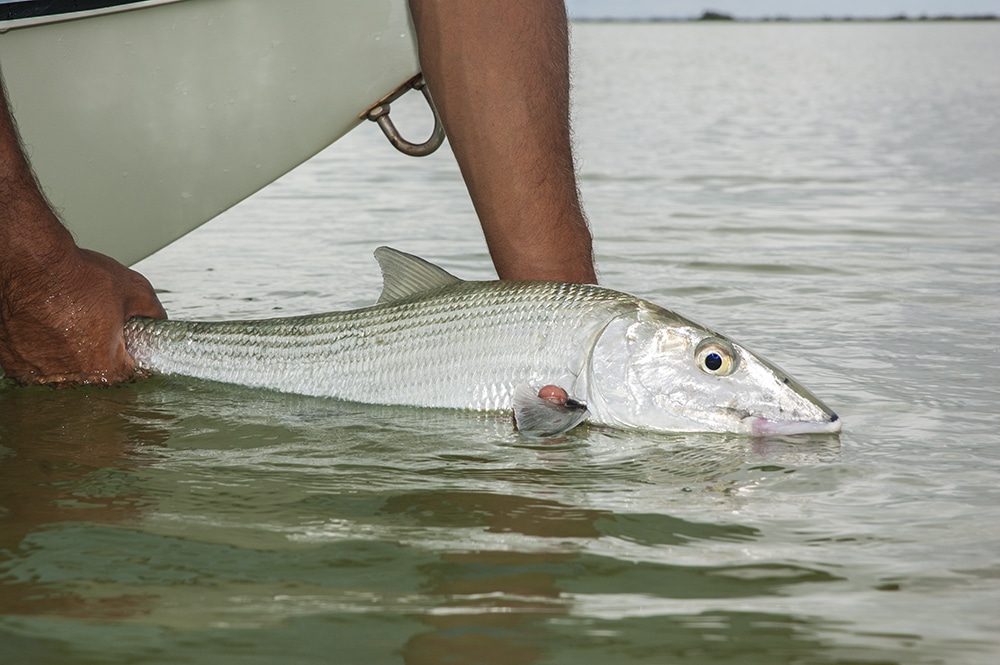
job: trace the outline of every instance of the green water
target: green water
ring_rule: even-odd
[[[993,663],[1000,652],[1000,341],[999,337],[1000,217],[1000,25],[575,25],[574,28],[575,112],[583,194],[595,230],[603,283],[649,298],[731,335],[789,370],[844,417],[842,435],[761,439],[712,435],[653,436],[591,427],[546,444],[521,439],[505,418],[432,410],[362,406],[164,377],[111,390],[0,389],[0,663]],[[487,255],[450,154],[417,161],[392,154],[372,127],[364,127],[257,197],[140,265],[175,318],[266,316],[358,306],[375,301],[380,280],[370,250],[383,243],[422,255],[467,278],[490,277]]]

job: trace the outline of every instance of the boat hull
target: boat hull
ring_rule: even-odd
[[[0,21],[0,59],[10,101],[31,163],[46,194],[80,244],[130,264],[163,247],[283,175],[355,127],[366,110],[418,73],[416,45],[406,0],[284,0],[177,0],[130,3],[94,12]]]

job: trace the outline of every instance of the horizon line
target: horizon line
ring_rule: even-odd
[[[983,21],[993,21],[1000,20],[1000,15],[992,13],[984,14],[923,14],[912,16],[904,14],[895,14],[880,16],[825,15],[817,16],[802,16],[774,15],[753,17],[732,15],[720,12],[708,11],[699,16],[673,16],[651,15],[622,16],[570,15],[569,20],[574,21],[607,22],[731,22],[914,22]]]

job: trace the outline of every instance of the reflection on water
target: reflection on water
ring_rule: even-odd
[[[996,650],[1000,533],[996,405],[1000,399],[997,320],[1000,100],[994,25],[817,25],[578,25],[574,32],[582,185],[595,229],[604,283],[662,303],[748,343],[800,378],[845,418],[843,435],[757,439],[710,435],[652,435],[590,426],[545,443],[519,438],[506,416],[350,404],[184,380],[158,379],[113,390],[0,390],[0,662],[67,663],[287,662],[530,663],[992,663]],[[354,134],[257,199],[141,265],[175,318],[262,316],[360,306],[376,300],[380,278],[370,250],[387,243],[431,258],[463,277],[488,278],[492,271],[454,164],[445,152],[418,163],[392,154],[375,132]]]
[[[400,652],[406,662],[441,662],[544,662],[565,653],[596,660],[626,660],[696,653],[704,660],[757,653],[762,662],[773,662],[774,652],[814,653],[816,662],[835,662],[858,645],[833,648],[851,615],[826,608],[830,597],[894,593],[907,578],[872,579],[832,552],[887,547],[891,539],[836,533],[820,523],[805,523],[802,503],[844,491],[847,480],[864,475],[844,464],[837,437],[752,439],[689,435],[657,437],[592,428],[547,445],[519,439],[508,421],[440,411],[355,405],[162,378],[115,391],[4,391],[3,441],[9,442],[1,469],[4,492],[4,625],[33,654],[50,643],[48,617],[98,620],[76,653],[155,660],[160,652],[200,661],[221,644],[236,652],[260,649],[259,635],[268,640],[260,658],[280,656],[279,644],[317,661],[330,647],[329,636],[369,635],[377,624],[382,637],[350,652],[380,661]],[[907,653],[895,635],[865,638],[880,649]],[[76,634],[66,627],[60,643]]]
[[[408,662],[437,662],[447,653],[456,662],[536,663],[585,644],[609,658],[620,657],[615,634],[641,645],[651,617],[669,615],[680,644],[698,643],[710,654],[714,632],[766,652],[770,641],[742,634],[757,623],[811,638],[821,626],[782,614],[782,598],[792,589],[844,583],[835,566],[772,561],[746,562],[742,552],[768,544],[768,532],[736,520],[702,519],[689,514],[724,506],[737,515],[742,494],[769,478],[791,477],[799,465],[834,463],[840,458],[837,437],[758,440],[685,435],[656,437],[610,430],[581,431],[546,445],[518,438],[508,419],[429,410],[354,405],[195,382],[162,379],[110,391],[4,391],[3,441],[22,441],[9,449],[2,468],[4,493],[4,611],[9,631],[46,643],[44,626],[26,617],[41,616],[110,621],[94,631],[90,649],[125,654],[119,640],[148,625],[197,632],[206,645],[223,633],[231,645],[254,643],[255,628],[298,637],[309,654],[326,648],[326,641],[303,634],[333,617],[360,615],[397,616],[409,629],[394,645]],[[186,648],[173,637],[158,633],[150,650]],[[753,612],[727,612],[734,599],[747,599]]]
[[[127,390],[66,390],[33,389],[0,391],[0,504],[0,571],[6,572],[0,597],[0,614],[33,614],[95,618],[127,617],[142,611],[141,596],[123,595],[90,600],[61,588],[35,555],[40,546],[35,537],[50,530],[67,528],[74,523],[111,524],[135,521],[154,508],[131,478],[129,470],[146,463],[169,436],[164,428],[170,416],[134,410],[134,395]],[[25,572],[10,575],[13,566],[24,555],[35,560]]]

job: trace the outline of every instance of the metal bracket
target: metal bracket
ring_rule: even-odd
[[[399,151],[411,156],[420,157],[429,155],[441,146],[445,138],[445,132],[436,108],[431,98],[422,75],[418,74],[366,112],[363,117],[377,123],[391,144]],[[424,143],[416,144],[406,140],[402,137],[390,118],[390,104],[411,89],[419,90],[423,95],[434,116],[434,127],[431,135]]]

